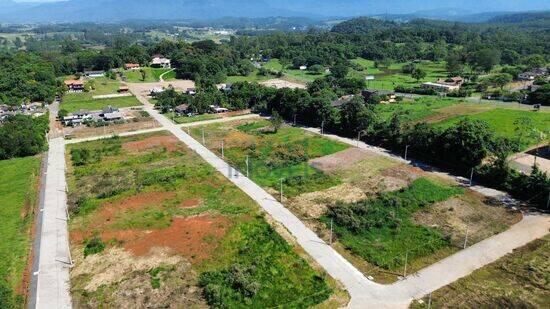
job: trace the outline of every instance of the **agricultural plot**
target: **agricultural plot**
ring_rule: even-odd
[[[491,307],[500,308],[547,308],[550,304],[550,283],[548,276],[550,269],[550,237],[546,236],[519,249],[499,260],[487,266],[477,270],[472,274],[453,283],[431,294],[431,308],[450,308],[454,307],[475,308]],[[428,308],[429,298],[425,297],[422,304],[417,302],[412,304],[411,308]]]
[[[92,111],[95,110],[100,110],[110,105],[111,106],[119,108],[136,106],[140,106],[142,104],[133,96],[98,99],[94,99],[93,96],[108,95],[115,95],[121,84],[117,81],[111,80],[107,78],[98,78],[90,81],[88,83],[92,82],[93,88],[91,91],[82,93],[68,93],[64,95],[60,108],[66,110],[70,113],[83,109]]]
[[[272,193],[279,191],[282,183],[284,195],[288,197],[295,196],[301,193],[315,191],[331,187],[338,184],[339,180],[335,177],[329,177],[324,173],[308,164],[308,160],[335,153],[348,148],[347,145],[325,139],[297,128],[285,126],[274,132],[267,120],[246,120],[227,123],[220,123],[202,127],[195,127],[190,130],[192,136],[201,142],[204,131],[206,146],[220,154],[223,140],[225,159],[241,171],[246,174],[247,162],[250,178],[261,186],[268,188]]]
[[[237,188],[171,135],[159,133],[125,138],[116,138],[69,146],[67,153],[69,161],[69,202],[72,219],[70,223],[70,243],[75,265],[71,272],[72,296],[76,306],[109,307],[127,307],[139,303],[146,307],[197,307],[214,306],[267,308],[279,306],[302,307],[331,303],[339,290],[326,276],[313,268],[297,253],[296,248],[282,237],[267,223],[256,204]],[[336,300],[335,307],[345,305],[345,301]]]
[[[175,71],[170,71],[170,69],[144,67],[139,70],[127,70],[122,72],[127,82],[137,83],[144,82],[156,82],[160,81],[160,76],[165,73],[166,73],[162,78],[167,81],[176,79],[176,75]],[[141,70],[145,71],[145,80],[142,75]]]
[[[0,161],[0,168],[2,172],[0,179],[0,198],[1,202],[0,215],[2,222],[0,229],[1,240],[0,245],[0,298],[0,308],[16,308],[24,306],[25,296],[27,286],[24,277],[28,278],[25,273],[27,264],[31,245],[31,227],[34,217],[35,208],[38,197],[38,176],[40,172],[40,157],[28,157]]]

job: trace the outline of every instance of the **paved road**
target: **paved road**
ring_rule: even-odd
[[[71,308],[69,277],[70,255],[68,244],[67,215],[67,205],[65,171],[65,146],[63,138],[55,138],[50,140],[46,166],[44,192],[40,201],[41,221],[41,226],[38,232],[39,246],[35,254],[38,254],[38,269],[33,267],[36,283],[35,290],[31,290],[31,298],[28,305],[37,308]]]
[[[509,230],[485,240],[408,277],[402,281],[391,285],[383,285],[370,281],[359,271],[331,247],[325,243],[312,231],[279,202],[260,187],[237,171],[166,118],[157,112],[149,102],[144,97],[137,95],[138,99],[145,105],[145,109],[165,128],[172,133],[259,204],[262,208],[276,220],[285,226],[305,250],[326,272],[345,286],[351,297],[348,308],[407,308],[411,301],[467,275],[476,269],[488,264],[509,253],[514,249],[543,236],[547,233],[550,227],[550,220],[548,216],[528,216]],[[501,193],[489,191],[490,194],[497,195]]]

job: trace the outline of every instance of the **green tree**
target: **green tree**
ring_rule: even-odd
[[[507,73],[497,73],[499,74],[494,74],[489,77],[488,80],[493,87],[499,87],[502,91],[504,87],[505,86],[513,80],[513,76]]]
[[[141,80],[144,81],[145,81],[147,77],[147,73],[144,69],[140,69]]]
[[[270,120],[271,125],[273,130],[273,132],[277,133],[281,126],[283,125],[284,121],[282,117],[280,115],[276,110],[273,110],[272,113]]]
[[[544,56],[539,54],[534,54],[526,57],[523,61],[524,64],[530,69],[536,68],[543,67],[546,65],[546,60]]]
[[[500,64],[501,55],[499,51],[495,49],[488,48],[484,48],[475,52],[473,61],[476,68],[480,69],[482,71],[486,72],[490,72],[494,66]]]
[[[417,82],[418,82],[427,76],[427,73],[423,70],[419,68],[416,68],[412,71],[411,76],[417,80]]]

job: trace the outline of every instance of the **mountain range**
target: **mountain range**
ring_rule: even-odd
[[[505,11],[550,10],[550,1],[546,0],[441,0],[437,1],[415,0],[282,0],[275,1],[261,0],[102,0],[70,0],[58,2],[16,2],[12,0],[0,0],[0,22],[24,23],[35,22],[113,22],[133,19],[156,20],[173,20],[192,19],[196,20],[213,19],[224,17],[269,17],[273,16],[323,18],[350,17],[362,15],[399,14],[411,14],[417,17],[452,19],[460,20],[462,16],[485,12]]]

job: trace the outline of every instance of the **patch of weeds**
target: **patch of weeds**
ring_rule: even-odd
[[[159,276],[161,272],[167,271],[167,269],[165,267],[161,266],[153,268],[149,271],[151,285],[153,289],[160,289],[161,279]]]
[[[84,253],[84,257],[102,252],[105,248],[105,245],[102,240],[98,237],[93,237],[85,242]]]
[[[402,266],[407,258],[412,259],[422,257],[450,245],[450,240],[437,230],[432,228],[413,224],[410,218],[413,213],[422,208],[447,199],[464,191],[460,188],[443,186],[432,182],[424,178],[420,178],[412,183],[410,187],[398,191],[380,194],[378,197],[354,203],[338,203],[329,207],[325,216],[320,219],[328,225],[334,220],[334,229],[341,243],[354,253],[374,264],[387,269],[394,269]]]
[[[249,133],[256,130],[263,128],[267,126],[267,124],[266,122],[258,121],[254,121],[256,122],[251,122],[241,125],[237,126],[236,129],[240,131],[245,133]]]

